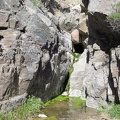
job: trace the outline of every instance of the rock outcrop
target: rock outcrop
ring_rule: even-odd
[[[118,0],[114,1],[114,0],[107,1],[101,0],[102,1],[90,0],[85,0],[90,3],[89,4],[88,9],[88,27],[89,35],[87,45],[87,47],[83,54],[79,60],[77,64],[76,62],[74,66],[74,71],[71,78],[71,85],[70,94],[71,96],[75,96],[77,95],[81,97],[86,100],[87,106],[95,108],[98,108],[99,105],[104,103],[105,102],[112,102],[119,103],[120,101],[120,72],[120,51],[119,53],[120,45],[120,28],[119,23],[115,22],[111,22],[113,21],[107,19],[107,15],[113,11],[111,8],[112,8],[111,3],[115,4],[120,1]],[[78,68],[79,65],[79,70]]]
[[[76,48],[75,52],[80,52],[84,47],[85,49],[78,62],[74,64],[74,70],[71,77],[70,82],[70,96],[79,96],[84,99],[86,99],[87,106],[95,108],[98,108],[99,104],[110,101],[117,103],[119,103],[120,95],[120,83],[119,79],[120,69],[120,28],[119,23],[112,21],[107,19],[107,15],[114,11],[110,3],[115,4],[120,0],[111,0],[107,1],[103,0],[98,1],[94,0],[81,0],[79,5],[72,5],[79,0],[76,0],[71,2],[70,5],[61,3],[61,5],[59,0],[53,1],[48,0],[48,4],[43,1],[45,6],[49,11],[43,9],[41,10],[34,6],[30,0],[1,0],[0,3],[0,71],[0,107],[2,112],[10,110],[25,102],[27,95],[34,95],[40,97],[44,102],[58,95],[63,92],[67,83],[68,77],[68,72],[72,61],[70,53],[72,49],[71,36],[73,41],[74,47]],[[58,11],[54,11],[57,7]],[[65,3],[70,1],[66,0]],[[53,12],[57,17],[52,14]],[[52,8],[53,4],[55,6]],[[61,30],[63,29],[67,31]]]
[[[27,95],[34,95],[40,97],[44,102],[62,93],[64,89],[67,82],[69,67],[71,64],[71,54],[70,54],[72,47],[70,34],[62,30],[58,29],[59,27],[58,22],[55,16],[50,13],[45,13],[36,7],[28,0],[0,0],[0,58],[0,105],[1,111],[8,111],[15,107],[18,105],[23,103]]]

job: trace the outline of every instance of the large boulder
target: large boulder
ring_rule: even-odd
[[[23,103],[27,95],[34,95],[40,97],[44,102],[58,95],[64,91],[68,76],[69,67],[71,64],[71,56],[70,54],[72,47],[70,34],[62,30],[58,29],[57,22],[56,18],[55,20],[51,19],[55,17],[48,18],[41,10],[36,7],[28,0],[18,0],[20,1],[14,0],[0,0],[0,17],[3,21],[0,21],[0,103],[1,111],[7,110],[7,112],[18,105]]]
[[[87,51],[86,48],[80,57],[78,61],[79,62],[74,63],[73,65],[73,69],[74,69],[70,78],[70,85],[69,96],[74,97],[82,96],[82,89],[83,81],[85,77],[86,63],[86,53]]]
[[[108,102],[112,102],[119,103],[120,101],[120,82],[119,78],[120,66],[120,55],[119,51],[120,45],[120,27],[117,22],[112,21],[107,19],[107,15],[111,13],[113,10],[111,9],[112,7],[111,3],[116,4],[120,0],[116,0],[116,2],[112,0],[104,2],[104,0],[99,1],[93,0],[83,0],[85,3],[85,1],[89,3],[88,10],[88,26],[89,36],[87,44],[87,51],[85,57],[85,69],[79,67],[80,70],[76,69],[73,70],[75,70],[72,75],[71,80],[71,81],[74,85],[76,84],[76,86],[77,90],[76,90],[74,86],[75,91],[79,91],[79,92],[78,96],[83,97],[81,98],[86,99],[86,102],[87,106],[94,108],[98,108],[100,104],[102,104]],[[75,63],[74,68],[76,68],[76,66],[83,66],[83,62],[81,62],[82,58],[80,58],[78,62],[79,63]],[[77,83],[73,83],[73,79],[76,73],[76,79],[75,77],[76,82]],[[81,84],[77,84],[78,83],[78,79]],[[71,90],[73,86],[71,84]],[[78,71],[80,71],[79,73],[78,75]],[[75,95],[77,95],[76,92]]]

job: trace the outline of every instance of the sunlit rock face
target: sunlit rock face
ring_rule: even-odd
[[[84,99],[86,99],[86,103],[88,107],[98,108],[99,104],[103,104],[105,102],[111,101],[116,103],[120,103],[120,82],[119,78],[120,74],[119,75],[120,67],[120,51],[119,53],[120,47],[120,26],[119,28],[120,23],[107,20],[107,15],[111,12],[113,12],[111,4],[115,4],[120,1],[118,0],[114,1],[112,0],[108,1],[100,0],[102,1],[87,0],[83,0],[84,3],[88,2],[88,7],[86,3],[86,5],[88,8],[88,27],[89,35],[87,44],[87,48],[79,60],[77,64],[75,62],[74,69],[71,79],[74,84],[73,88],[71,83],[71,85],[70,94],[74,96],[78,95]],[[85,58],[85,62],[84,63],[83,58]],[[79,66],[79,70],[78,68],[77,66]],[[77,81],[75,84],[75,80]],[[75,85],[76,83],[76,87],[75,89]],[[104,8],[103,6],[104,3]],[[86,51],[86,56],[85,54]]]
[[[39,9],[32,4],[29,0],[1,0],[0,3],[0,61],[0,101],[1,111],[8,111],[15,107],[18,105],[23,103],[27,95],[34,95],[40,97],[44,102],[62,93],[64,89],[67,82],[69,67],[71,64],[71,56],[70,54],[72,47],[70,34],[62,30],[58,29],[57,19],[51,13],[51,18],[46,17],[44,13]],[[53,19],[51,19],[54,18],[54,22]]]

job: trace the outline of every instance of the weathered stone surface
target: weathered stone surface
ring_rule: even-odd
[[[81,5],[82,4],[79,4],[74,6],[70,9],[73,11],[76,11],[80,13],[81,13],[82,10]]]
[[[0,10],[0,20],[1,18],[0,23],[0,27],[8,27],[8,22],[7,21],[10,14],[8,13],[10,12]]]
[[[61,28],[71,33],[74,29],[77,29],[80,24],[79,22],[80,20],[80,13],[76,11],[72,12],[70,12],[65,14],[61,13],[59,19],[59,24]]]
[[[14,104],[19,105],[17,104],[22,104],[24,100],[21,100],[22,98],[25,99],[26,96],[22,97],[18,97],[17,100],[12,98],[17,96],[21,96],[25,94],[34,95],[40,97],[44,102],[58,95],[64,91],[67,80],[69,68],[71,64],[71,55],[70,53],[72,49],[71,36],[68,32],[62,31],[58,28],[58,22],[53,15],[52,17],[47,17],[44,12],[43,12],[32,4],[29,0],[18,0],[20,1],[14,0],[6,0],[2,0],[0,3],[0,17],[3,21],[0,21],[0,101],[1,111],[7,110],[7,111],[11,110]],[[3,12],[1,12],[4,11],[4,15]]]
[[[89,4],[88,8],[90,12],[100,12],[101,13],[108,14],[112,12],[115,12],[115,9],[113,9],[113,5],[114,5],[118,2],[120,1],[118,0],[107,0],[109,1],[101,0],[98,1],[94,0],[89,0]]]
[[[82,96],[82,91],[81,93],[82,89],[81,90],[83,83],[83,82],[85,75],[86,61],[86,56],[87,58],[86,54],[87,50],[84,50],[84,51],[80,57],[78,62],[77,62],[73,65],[74,69],[74,70],[70,78],[70,85],[69,96],[74,96],[74,97],[78,96]]]
[[[6,113],[13,109],[17,108],[19,104],[20,105],[23,104],[25,102],[27,95],[25,92],[24,94],[10,98],[9,100],[1,101],[0,104],[1,108],[1,112],[7,112]],[[4,110],[5,110],[6,111],[4,111]]]
[[[90,1],[88,8],[89,12],[88,13],[88,24],[89,36],[87,44],[87,51],[85,56],[86,56],[84,64],[86,64],[84,69],[81,73],[81,67],[74,69],[74,71],[71,77],[71,83],[73,82],[74,85],[76,84],[76,88],[75,86],[73,90],[77,90],[77,95],[84,99],[86,99],[86,103],[88,107],[98,108],[100,103],[105,103],[111,101],[116,103],[120,103],[120,88],[119,79],[120,63],[119,59],[120,59],[119,47],[120,41],[119,42],[120,36],[120,28],[117,24],[110,22],[112,21],[107,20],[107,14],[109,14],[112,10],[112,8],[109,12],[109,10],[111,7],[111,3],[112,1],[114,5],[115,4],[119,1],[118,0],[114,1],[110,0],[105,2],[104,0],[98,1],[90,0],[89,3]],[[83,58],[80,58],[78,62],[79,63],[74,63],[78,65],[76,66],[81,66],[81,62],[79,62]],[[76,79],[74,79],[74,83],[73,80],[74,76],[74,74]],[[73,86],[71,86],[70,93]],[[81,76],[82,78],[82,83],[81,83]],[[75,80],[77,80],[76,82],[75,84]],[[74,95],[74,91],[72,94]],[[80,83],[82,84],[77,84]]]
[[[81,43],[79,35],[79,30],[75,29],[76,30],[73,30],[71,34],[71,38],[73,43]]]
[[[80,23],[80,28],[79,26],[80,34],[84,37],[88,37],[88,25],[87,24],[88,18],[87,14],[86,16],[82,15],[85,17],[81,18]]]

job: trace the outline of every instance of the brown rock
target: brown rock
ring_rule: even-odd
[[[79,30],[75,29],[76,30],[73,30],[71,34],[73,44],[74,43],[80,43],[81,42],[80,39],[79,34]]]

